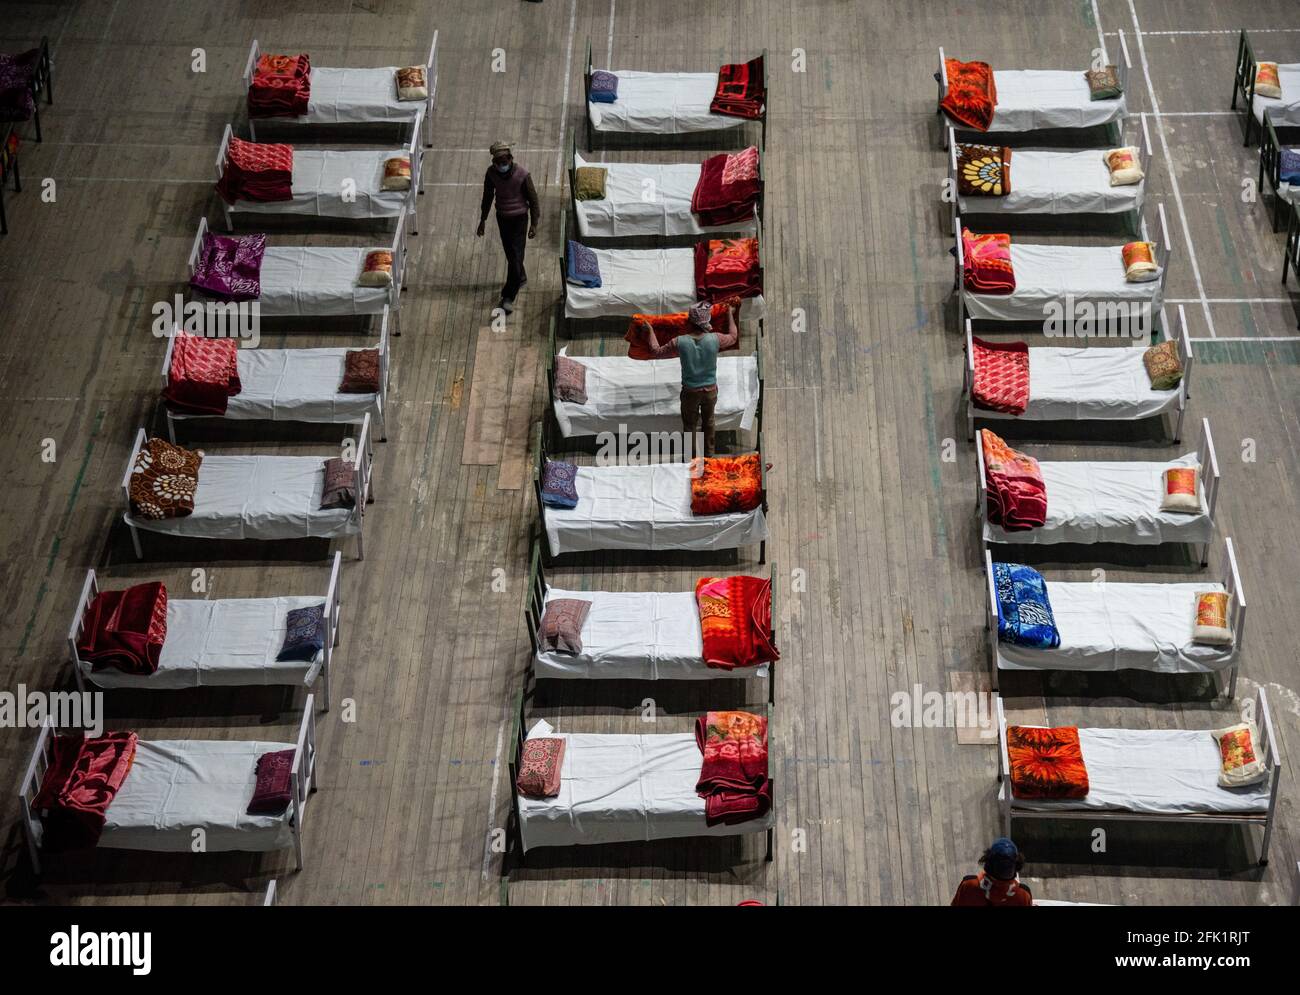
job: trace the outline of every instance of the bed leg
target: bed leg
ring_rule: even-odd
[[[33,100],[34,108],[33,117],[36,135],[36,141],[39,143],[43,141],[39,110],[39,100]]]
[[[357,539],[357,561],[364,560],[364,540],[363,533],[358,532]]]
[[[323,670],[322,691],[323,689],[323,703],[321,711],[324,713],[329,711],[331,704],[332,694],[331,667],[327,664]]]
[[[165,416],[169,442],[173,445],[177,445],[174,420],[171,412],[165,409]]]
[[[768,701],[769,705],[775,705],[775,691],[776,687],[774,665],[769,662],[768,687]]]
[[[760,565],[766,563],[766,542],[765,540],[760,543],[760,556],[759,561]]]
[[[974,442],[975,438],[975,418],[973,412],[968,409],[967,418],[967,442]],[[977,500],[977,508],[978,506],[978,498]]]
[[[1235,696],[1239,665],[1235,663],[1232,668],[1228,687],[1227,696],[1229,701],[1234,700]]]
[[[294,844],[296,864],[296,870],[301,872],[304,866],[303,857],[303,851],[301,837],[301,829],[300,825],[295,828],[294,835]],[[295,812],[295,818],[301,823],[301,812]]]
[[[1268,853],[1271,840],[1273,826],[1272,817],[1265,824],[1263,841],[1262,842],[1260,856],[1258,862],[1259,866],[1263,867],[1268,865]]]
[[[1184,406],[1180,408],[1174,432],[1173,443],[1177,444],[1181,443],[1181,438],[1183,422],[1186,408],[1184,403]]]
[[[1208,566],[1208,561],[1210,544],[1207,540],[1202,546],[1199,565],[1203,568]]]
[[[765,862],[772,862],[774,851],[774,828],[770,827],[766,832],[766,845]]]
[[[135,526],[128,525],[133,545],[134,552],[137,559],[143,559],[143,552],[141,542],[138,531]]]
[[[256,129],[256,124],[255,120],[250,118],[249,123],[250,140],[253,142],[257,142]]]

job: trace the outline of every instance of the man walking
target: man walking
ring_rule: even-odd
[[[480,219],[476,233],[479,238],[484,236],[487,217],[495,200],[497,221],[507,264],[507,276],[498,305],[505,314],[511,314],[517,293],[528,282],[524,262],[526,240],[535,237],[540,215],[540,202],[529,172],[514,162],[510,144],[498,141],[490,146],[492,161],[485,176]]]

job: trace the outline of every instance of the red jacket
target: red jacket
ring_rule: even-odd
[[[1009,880],[994,878],[981,871],[979,875],[970,875],[963,878],[951,903],[952,906],[969,907],[1014,906],[1029,906],[1033,904],[1030,889],[1014,878]]]

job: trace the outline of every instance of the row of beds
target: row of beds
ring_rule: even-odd
[[[948,153],[959,326],[965,337],[963,388],[968,439],[976,443],[976,498],[987,599],[986,636],[991,686],[996,693],[1005,672],[1139,672],[1226,675],[1226,700],[1234,699],[1247,612],[1236,549],[1224,536],[1218,582],[1116,583],[1045,581],[1060,637],[1060,647],[1045,649],[1009,644],[998,637],[999,600],[994,577],[994,551],[1018,545],[1078,544],[1181,545],[1191,546],[1204,569],[1216,538],[1221,475],[1208,418],[1201,420],[1197,449],[1170,461],[1039,461],[1049,498],[1045,524],[1027,531],[1008,531],[990,521],[983,443],[976,422],[993,419],[1000,434],[1027,420],[1076,425],[1084,438],[1090,422],[1173,418],[1172,442],[1181,442],[1194,358],[1184,310],[1180,304],[1175,329],[1167,329],[1163,302],[1172,246],[1162,204],[1157,206],[1159,280],[1126,284],[1116,246],[1011,244],[1016,287],[1011,295],[974,294],[962,285],[962,219],[987,214],[1004,226],[1016,216],[1126,215],[1135,234],[1149,238],[1144,215],[1147,182],[1112,188],[1100,149],[1065,151],[1015,147],[1010,196],[973,198],[956,195],[956,140],[1009,144],[1039,129],[1104,129],[1112,145],[1123,144],[1126,98],[1093,101],[1082,73],[1074,70],[994,71],[997,103],[988,133],[940,122],[941,143]],[[1266,781],[1230,792],[1218,786],[1219,751],[1205,730],[1079,729],[1091,787],[1083,800],[1025,799],[1012,794],[1006,714],[1001,696],[995,701],[999,746],[997,802],[1003,831],[1010,836],[1015,820],[1148,820],[1163,823],[1227,823],[1264,828],[1258,863],[1266,865],[1284,764],[1263,687],[1242,710],[1253,715],[1261,733],[1256,748],[1269,767]],[[990,410],[974,403],[974,321],[1001,331],[1043,325],[1046,305],[1071,296],[1077,314],[1105,315],[1112,304],[1138,304],[1160,338],[1173,338],[1184,373],[1176,390],[1154,390],[1143,364],[1143,348],[1029,346],[1029,403],[1020,415]],[[1228,647],[1194,644],[1191,636],[1196,595],[1209,589],[1227,592],[1233,641]],[[1180,465],[1200,468],[1200,513],[1160,512],[1156,499],[1164,470]],[[1279,101],[1264,102],[1247,91],[1245,117],[1268,131],[1276,126]],[[1144,115],[1136,140],[1143,172],[1149,178],[1152,144]],[[946,61],[939,49],[938,100],[947,95]],[[1300,101],[1298,66],[1282,80]],[[1254,60],[1244,31],[1240,42],[1253,75]],[[1128,74],[1123,63],[1116,68],[1125,92]],[[1238,56],[1237,87],[1245,71]]]
[[[23,120],[0,120],[0,235],[7,235],[9,231],[5,206],[5,191],[8,184],[12,182],[14,194],[22,191],[19,154],[25,131]],[[42,101],[47,105],[53,105],[52,61],[48,37],[42,37],[35,51],[38,52],[30,81],[31,107],[30,119],[35,140],[39,143],[43,140],[40,112]]]
[[[369,336],[378,324],[380,387],[374,394],[343,393],[339,389],[348,348],[240,348],[237,353],[241,391],[230,399],[224,416],[182,414],[162,405],[169,440],[192,418],[349,426],[357,431],[349,440],[354,466],[354,507],[321,509],[323,456],[205,454],[190,516],[155,520],[132,513],[129,483],[148,433],[139,428],[122,478],[123,514],[137,557],[144,557],[143,535],[259,541],[356,539],[357,558],[363,558],[365,511],[371,495],[375,435],[386,436],[391,336],[398,334],[407,234],[415,234],[420,162],[436,97],[438,36],[435,30],[426,56],[429,97],[413,104],[396,100],[393,66],[370,69],[314,67],[308,114],[272,122],[275,129],[324,128],[331,138],[364,127],[402,128],[409,136],[401,151],[411,158],[411,190],[383,192],[378,179],[389,150],[327,151],[295,147],[291,201],[223,205],[228,228],[238,215],[284,214],[301,219],[390,219],[394,270],[391,288],[360,287],[355,279],[368,248],[267,245],[261,268],[260,315],[306,331],[322,318],[354,317]],[[223,599],[167,599],[167,631],[156,671],[146,676],[93,668],[77,652],[101,583],[93,568],[86,574],[68,633],[70,661],[78,689],[176,689],[202,687],[282,686],[307,690],[297,737],[290,744],[245,740],[138,740],[130,772],[108,808],[98,848],[190,853],[196,830],[203,829],[205,852],[293,850],[298,870],[303,866],[303,828],[308,804],[319,780],[315,713],[329,710],[340,629],[342,549],[334,549],[321,593]],[[33,804],[52,759],[53,726],[45,725],[31,750],[18,793],[29,857],[36,873],[42,869],[42,819]],[[280,814],[248,814],[260,755],[292,748],[291,804]],[[324,604],[324,648],[309,660],[277,661],[289,611]],[[166,336],[161,385],[167,382],[179,326]],[[191,277],[209,226],[201,219],[188,260]],[[226,126],[216,161],[219,179],[234,129]],[[253,40],[243,80],[246,89],[261,53]],[[190,302],[222,316],[222,308],[191,293]],[[340,196],[344,176],[357,180],[356,197]],[[265,901],[275,901],[274,881]]]

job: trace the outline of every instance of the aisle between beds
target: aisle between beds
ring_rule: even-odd
[[[1085,749],[1082,756],[1088,772],[1088,793],[1083,799],[1026,799],[1013,796],[1007,721],[1002,697],[996,699],[999,746],[997,803],[1004,836],[1013,836],[1014,820],[1069,820],[1083,822],[1089,833],[1098,821],[1129,821],[1174,824],[1224,824],[1262,827],[1264,831],[1257,864],[1267,866],[1284,763],[1264,688],[1257,689],[1250,715],[1260,735],[1254,753],[1267,767],[1266,781],[1248,790],[1219,787],[1220,751],[1209,730],[1136,730],[1078,727],[1081,748],[1095,742],[1098,748],[1090,757]]]

